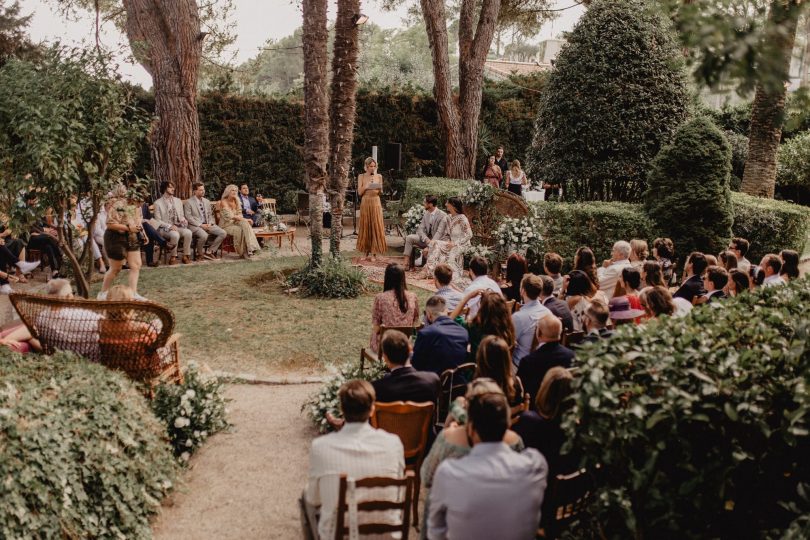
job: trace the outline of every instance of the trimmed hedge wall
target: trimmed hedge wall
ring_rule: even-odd
[[[755,197],[741,193],[732,193],[732,201],[734,220],[732,227],[734,236],[744,237],[751,242],[748,258],[753,262],[758,262],[765,253],[778,253],[783,249],[792,249],[803,254],[810,231],[810,208],[783,201]]]
[[[165,428],[152,413],[147,402],[131,382],[122,375],[70,353],[58,353],[51,356],[21,356],[0,348],[0,453],[0,538],[150,538],[148,518],[158,510],[161,500],[171,488],[177,471],[171,450],[165,439]]]
[[[452,196],[461,196],[466,190],[472,181],[437,177],[429,177],[425,178],[409,178],[406,183],[405,193],[402,199],[401,206],[402,212],[406,211],[415,205],[423,202],[425,196],[429,194],[436,195],[439,199],[439,204],[442,209],[445,201]]]

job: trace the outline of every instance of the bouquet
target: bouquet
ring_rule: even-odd
[[[498,254],[487,246],[481,245],[477,245],[473,246],[468,246],[462,249],[462,253],[464,268],[468,270],[470,260],[476,256],[480,256],[486,259],[490,267],[494,267],[498,261]]]
[[[515,251],[520,252],[525,254],[529,247],[542,239],[535,219],[531,216],[523,218],[506,218],[502,221],[495,234],[496,246],[500,251],[508,252]]]
[[[480,182],[471,182],[464,194],[462,196],[462,203],[469,205],[481,205],[493,200],[494,188],[488,184]]]
[[[421,223],[425,210],[422,204],[413,205],[403,216],[404,220],[404,229],[406,234],[411,234],[415,233]]]

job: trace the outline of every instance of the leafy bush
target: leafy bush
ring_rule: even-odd
[[[733,191],[739,191],[741,186],[742,178],[746,161],[748,156],[748,147],[749,141],[748,137],[725,129],[724,133],[732,151],[731,166],[730,189]]]
[[[68,353],[37,357],[15,355],[0,349],[0,467],[0,538],[151,538],[148,517],[157,511],[161,500],[171,488],[177,472],[175,461],[165,440],[165,429],[152,414],[146,401],[132,383],[122,375]]]
[[[711,253],[717,253],[725,248],[730,237],[733,218],[730,196],[729,179],[731,164],[731,149],[723,134],[708,118],[698,117],[677,128],[672,144],[663,148],[651,165],[648,190],[645,194],[645,208],[655,224],[672,239],[682,258],[694,250]]]
[[[364,292],[368,286],[365,274],[360,269],[350,266],[341,258],[325,257],[320,267],[313,268],[308,264],[301,269],[290,275],[287,281],[288,287],[298,287],[302,296],[312,296],[328,298],[355,298]]]
[[[214,377],[205,377],[200,374],[197,365],[192,363],[186,371],[183,384],[163,384],[158,387],[152,406],[155,415],[165,423],[175,455],[183,464],[201,446],[209,436],[224,429],[229,425],[226,418],[226,401],[222,395],[223,385]]]
[[[426,177],[424,178],[410,178],[407,180],[405,193],[401,203],[401,207],[403,211],[423,202],[426,195],[431,194],[439,197],[439,207],[442,208],[447,199],[453,196],[461,197],[471,183],[471,181],[437,177]]]
[[[780,146],[778,151],[777,184],[781,186],[795,186],[810,187],[810,131],[801,134],[789,140]]]
[[[795,519],[810,512],[810,503],[803,494],[810,493],[810,326],[806,313],[810,297],[810,283],[805,278],[784,287],[764,289],[725,301],[722,305],[697,308],[684,319],[663,318],[641,326],[621,326],[613,338],[580,349],[577,355],[580,373],[575,384],[574,405],[562,423],[569,436],[568,447],[582,456],[582,465],[592,470],[601,464],[593,510],[610,538],[775,538]]]
[[[732,193],[732,203],[734,215],[733,235],[746,238],[751,242],[748,258],[753,261],[768,253],[778,253],[783,249],[792,249],[803,254],[810,231],[810,208],[782,201],[755,197],[741,193]]]
[[[648,5],[638,0],[619,0],[607,2],[595,2],[583,15],[567,39],[549,76],[546,91],[540,95],[533,144],[527,151],[529,176],[535,181],[565,184],[565,197],[571,200],[608,200],[631,201],[640,199],[645,186],[649,163],[687,114],[688,95],[682,55],[671,34],[669,24]]]

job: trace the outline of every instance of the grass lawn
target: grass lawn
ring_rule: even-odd
[[[185,361],[194,360],[206,363],[213,369],[235,372],[247,372],[262,376],[296,373],[318,375],[323,373],[325,366],[359,358],[360,348],[368,344],[371,326],[370,322],[374,296],[382,287],[373,283],[369,292],[356,299],[340,300],[305,298],[285,294],[280,284],[281,271],[300,267],[306,259],[298,257],[274,257],[252,261],[205,264],[147,269],[141,272],[139,291],[150,299],[169,306],[174,312],[177,323],[176,331],[181,333],[181,358]],[[419,298],[421,309],[430,295],[429,291],[413,288]],[[119,275],[117,282],[126,283]]]

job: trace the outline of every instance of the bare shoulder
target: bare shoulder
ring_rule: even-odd
[[[456,426],[444,429],[442,433],[447,443],[457,446],[468,447],[468,440],[466,430],[463,426]]]

